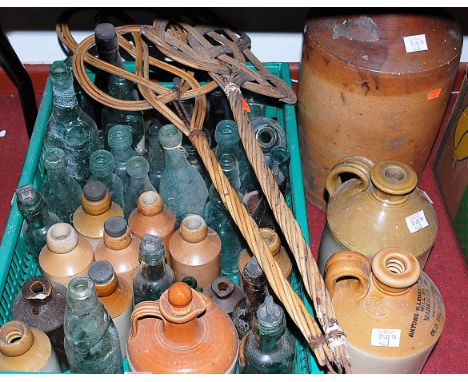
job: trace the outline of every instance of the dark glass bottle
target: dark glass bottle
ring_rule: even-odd
[[[165,165],[163,150],[159,143],[159,139],[158,135],[161,127],[159,121],[155,120],[149,124],[147,131],[148,137],[148,153],[147,157],[150,165],[150,170],[148,174],[150,181],[157,191],[159,191],[159,187],[160,181]]]
[[[128,111],[115,109],[104,106],[101,112],[101,127],[103,131],[104,143],[108,142],[107,138],[109,130],[113,125],[129,125],[132,135],[132,146],[140,156],[145,152],[145,142],[142,111]],[[109,23],[101,23],[95,29],[95,38],[98,55],[100,59],[120,68],[124,68],[122,57],[120,56],[119,49],[115,27]],[[130,101],[135,101],[140,99],[133,83],[125,78],[103,72],[99,72],[96,76],[96,85],[103,91],[115,98]]]
[[[71,218],[74,212],[81,204],[82,190],[78,182],[67,173],[65,166],[65,155],[64,151],[58,148],[51,148],[46,150],[44,154],[45,181],[42,191],[48,210],[57,215],[62,222],[71,223]]]
[[[242,276],[242,284],[244,289],[245,297],[236,306],[232,314],[232,319],[236,327],[240,339],[251,329],[253,321],[255,318],[255,313],[260,305],[265,299],[267,292],[267,280],[255,257],[251,259],[244,268],[244,272]]]
[[[175,276],[173,271],[165,262],[165,256],[164,245],[161,239],[157,236],[145,234],[140,245],[140,264],[135,273],[133,284],[133,291],[134,295],[133,302],[135,305],[143,301],[154,301],[159,299],[162,293],[172,285],[175,281]]]
[[[64,344],[71,372],[76,373],[99,374],[110,374],[123,373],[119,336],[115,325],[103,304],[99,301],[94,283],[87,277],[77,277],[72,279],[68,287],[64,324],[65,339]]]
[[[17,205],[20,212],[25,219],[22,230],[26,245],[27,250],[36,262],[37,262],[39,254],[42,248],[46,243],[46,237],[49,227],[56,223],[60,222],[59,217],[52,213],[48,212],[44,200],[39,192],[35,190],[32,184],[30,184],[20,187],[16,191],[17,201]]]
[[[212,142],[214,142],[214,136],[216,127],[219,122],[223,120],[232,120],[233,116],[227,98],[225,94],[221,89],[217,88],[207,95],[207,109],[205,123],[204,125],[208,131]]]
[[[124,192],[125,194],[129,181],[129,177],[126,170],[127,168],[127,161],[138,154],[131,148],[132,140],[131,132],[128,126],[122,125],[116,125],[109,130],[108,141],[115,163],[115,174],[117,174],[121,180]]]
[[[282,308],[273,302],[273,296],[267,296],[264,303],[256,310],[256,321],[252,328],[242,339],[240,358],[240,372],[243,374],[291,374],[293,371],[295,355],[295,345],[293,337],[286,327],[286,319]]]
[[[200,292],[203,292],[203,288],[199,286],[197,281],[194,277],[190,276],[184,276],[181,281],[188,285],[189,286],[193,289]]]
[[[50,73],[53,95],[53,106],[51,115],[48,122],[44,139],[44,145],[45,149],[52,148],[61,148],[65,153],[68,161],[67,166],[67,172],[83,186],[90,174],[89,165],[90,155],[95,151],[99,149],[101,145],[98,131],[95,122],[79,107],[73,86],[73,77],[69,67],[62,61],[55,61],[50,68]]]
[[[128,219],[132,211],[136,208],[138,199],[141,194],[146,191],[156,191],[149,179],[148,174],[150,169],[148,161],[144,157],[138,156],[130,158],[127,162],[127,173],[129,177],[129,181],[127,189],[126,188],[124,197],[125,207],[125,217]]]

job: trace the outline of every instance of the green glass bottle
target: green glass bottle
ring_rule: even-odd
[[[78,82],[73,74],[72,63],[72,56],[68,56],[65,60],[66,65],[68,66],[72,74],[74,79],[73,84],[78,103],[82,110],[89,116],[94,120],[94,107],[97,102],[93,99],[86,93]]]
[[[274,147],[281,146],[285,147],[287,144],[287,140],[286,133],[283,127],[275,120],[271,118],[263,117],[257,117],[252,120],[251,126],[255,132],[255,136],[258,143],[261,148],[267,162],[268,163],[271,151]]]
[[[34,188],[32,184],[29,184],[21,187],[16,190],[17,204],[19,210],[25,221],[23,224],[22,233],[25,240],[27,250],[32,257],[37,262],[40,251],[46,243],[46,235],[49,227],[61,221],[55,214],[48,212],[44,200],[39,192]]]
[[[243,345],[240,346],[241,351],[240,358],[240,372],[243,374],[291,374],[293,371],[295,356],[295,345],[293,337],[287,328],[285,316],[282,308],[273,302],[273,297],[269,295],[265,299],[264,303],[260,305],[256,312],[256,323],[248,333],[242,339]]]
[[[260,189],[252,168],[240,141],[240,137],[238,132],[236,123],[231,120],[223,120],[216,125],[215,138],[217,145],[215,149],[215,153],[218,158],[224,153],[232,154],[236,158],[238,162],[241,186],[240,187],[240,193],[243,195],[254,190]]]
[[[169,124],[162,127],[159,133],[159,141],[164,151],[165,165],[160,182],[160,188],[159,192],[165,203],[176,215],[178,226],[186,214],[193,214],[202,215],[204,206],[208,196],[208,190],[205,182],[203,178],[195,168],[189,164],[185,155],[185,151],[182,146],[182,134],[175,125]]]
[[[69,175],[66,169],[65,155],[64,151],[58,148],[50,148],[45,151],[44,156],[45,181],[42,191],[43,196],[49,211],[57,215],[62,222],[71,224],[71,219],[74,212],[81,204],[82,191],[81,187],[77,181]]]
[[[165,165],[163,150],[159,142],[158,136],[161,126],[158,120],[153,120],[148,126],[147,132],[148,136],[148,153],[147,157],[150,165],[150,170],[148,174],[150,181],[157,191],[159,191],[159,187],[160,181]]]
[[[132,140],[131,132],[128,126],[122,125],[116,125],[109,130],[108,141],[115,164],[115,173],[121,179],[124,192],[128,188],[129,178],[126,170],[127,166],[127,161],[138,154],[131,148]]]
[[[127,161],[127,173],[129,176],[129,183],[124,195],[124,201],[125,207],[124,212],[127,219],[132,211],[136,208],[138,198],[144,191],[156,191],[149,179],[148,175],[150,167],[148,161],[144,157],[138,156],[134,156]]]
[[[77,100],[73,86],[73,76],[69,68],[65,62],[61,61],[55,61],[50,68],[50,73],[53,95],[53,105],[52,112],[48,121],[44,141],[44,145],[45,149],[57,147],[64,151],[68,161],[67,166],[68,173],[83,186],[90,175],[89,164],[90,157],[93,152],[99,149],[101,145],[98,130],[95,123],[80,107]]]
[[[201,160],[201,159],[192,144],[183,144],[183,147],[186,153],[186,157],[189,164],[193,166],[200,174],[205,181],[205,184],[208,185],[212,183],[208,173],[205,168]]]
[[[101,127],[103,131],[104,142],[108,142],[107,138],[109,130],[112,126],[119,125],[129,125],[132,135],[132,146],[139,155],[143,155],[145,151],[145,142],[142,111],[128,111],[115,109],[105,106],[101,110]],[[109,23],[101,23],[96,26],[95,31],[95,36],[96,46],[99,58],[117,67],[124,68],[122,57],[120,56],[119,49],[115,27]],[[139,99],[138,93],[133,82],[113,74],[109,74],[101,71],[97,74],[95,84],[103,91],[112,97],[119,99],[131,101],[135,101]]]
[[[173,271],[165,262],[165,254],[164,245],[160,237],[145,233],[140,244],[140,252],[139,256],[140,264],[135,273],[133,282],[134,304],[135,305],[143,301],[154,301],[159,299],[162,293],[172,285],[175,281],[175,276]]]
[[[237,264],[239,255],[243,248],[243,238],[237,226],[231,217],[229,212],[224,205],[214,185],[210,185],[209,199],[204,208],[203,216],[208,226],[214,229],[218,234],[221,240],[221,275],[233,278],[238,277],[238,273]],[[239,171],[236,159],[230,154],[222,154],[219,160],[221,168],[229,180],[234,189],[238,191],[240,186]]]
[[[123,187],[122,182],[118,175],[114,173],[115,167],[115,162],[111,153],[105,150],[97,150],[91,155],[90,164],[91,175],[90,180],[99,181],[105,184],[106,187],[110,194],[112,200],[124,209]]]
[[[67,290],[66,304],[64,322],[64,330],[65,336],[64,345],[71,373],[99,374],[110,374],[123,373],[119,336],[115,325],[103,304],[99,301],[94,284],[89,277],[77,277],[71,280]]]

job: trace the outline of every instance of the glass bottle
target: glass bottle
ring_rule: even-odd
[[[172,285],[175,281],[174,271],[165,263],[165,256],[164,245],[161,239],[157,236],[145,234],[140,245],[140,264],[135,274],[133,282],[133,301],[135,305],[143,301],[154,301],[159,299],[162,293]]]
[[[74,373],[99,374],[110,374],[123,373],[119,336],[116,328],[108,312],[98,298],[95,286],[89,277],[76,277],[70,282],[67,292],[67,301],[64,322],[64,328],[65,338],[64,345],[70,367],[70,371]]]
[[[101,127],[103,131],[104,141],[106,143],[109,130],[112,126],[122,124],[129,126],[132,134],[132,146],[141,156],[145,151],[145,142],[142,111],[130,111],[115,109],[103,105],[101,113]],[[109,23],[103,23],[97,25],[95,29],[95,38],[98,55],[100,59],[120,68],[124,68],[122,57],[120,56],[119,49],[115,27]],[[112,97],[119,99],[131,101],[137,101],[139,97],[133,82],[127,79],[111,74],[101,72],[96,75],[96,85],[103,91]]]
[[[130,158],[127,162],[127,173],[129,177],[129,182],[128,187],[125,191],[124,201],[125,207],[125,216],[127,220],[131,213],[137,206],[137,200],[142,193],[146,191],[156,191],[149,179],[148,174],[150,167],[148,161],[144,157],[138,156]]]
[[[129,179],[126,169],[127,167],[127,161],[138,154],[131,148],[132,139],[131,132],[128,126],[122,125],[116,125],[109,130],[108,141],[115,163],[115,173],[121,179],[124,193],[128,187]]]
[[[268,294],[263,304],[256,310],[256,323],[248,333],[242,339],[240,359],[240,372],[243,374],[291,374],[293,371],[295,355],[295,345],[293,337],[287,328],[285,316],[282,308],[273,302],[273,297]]]
[[[241,143],[236,123],[231,120],[223,120],[216,125],[215,138],[217,145],[215,149],[215,153],[218,158],[224,153],[232,154],[237,159],[239,168],[240,180],[240,191],[242,195],[259,188],[255,175]]]
[[[175,125],[169,124],[162,127],[159,133],[159,141],[164,150],[165,167],[161,177],[160,186],[160,193],[165,203],[176,214],[177,222],[178,226],[186,214],[194,214],[201,215],[208,195],[208,190],[204,180],[198,171],[188,163],[185,153],[182,146],[182,134]]]
[[[159,135],[160,127],[159,121],[155,120],[149,124],[147,131],[148,137],[148,154],[147,158],[150,165],[150,171],[148,175],[151,182],[157,191],[159,191],[159,186],[161,177],[165,166],[163,150],[159,142],[158,133]]]
[[[69,67],[62,61],[55,61],[50,68],[50,73],[53,95],[53,106],[51,115],[48,121],[44,141],[44,148],[59,148],[63,150],[68,160],[67,167],[67,172],[83,186],[90,174],[89,167],[89,160],[92,153],[100,148],[101,145],[98,131],[95,122],[79,107],[73,86],[73,77]]]
[[[35,190],[32,184],[30,184],[20,187],[16,191],[18,209],[25,220],[23,224],[22,230],[26,245],[27,250],[34,260],[37,262],[40,251],[46,243],[47,230],[54,224],[60,222],[60,219],[55,214],[48,212],[44,200],[39,192]]]
[[[233,116],[227,98],[225,94],[221,89],[217,88],[207,95],[207,109],[205,121],[204,125],[208,131],[212,142],[214,142],[214,136],[216,127],[219,122],[223,120],[232,120]]]
[[[214,229],[218,234],[221,240],[221,275],[229,277],[237,277],[238,273],[237,268],[237,264],[238,258],[243,248],[243,238],[237,226],[233,220],[229,212],[224,205],[214,185],[210,185],[209,199],[204,208],[203,216],[208,226]],[[240,186],[239,173],[236,160],[231,154],[222,154],[219,160],[221,168],[230,181],[235,190],[239,190]]]
[[[187,157],[186,157],[189,164],[193,166],[200,174],[204,180],[206,185],[207,185],[211,184],[211,180],[208,173],[205,169],[204,165],[202,163],[201,159],[192,144],[183,144],[183,147],[186,153]]]
[[[44,166],[46,174],[44,184],[42,191],[43,196],[49,211],[57,215],[62,222],[71,223],[71,218],[74,212],[81,204],[82,189],[79,183],[66,172],[65,152],[58,148],[48,148],[44,154]]]
[[[73,79],[73,84],[78,103],[84,112],[94,120],[95,119],[94,110],[95,105],[97,102],[88,95],[83,89],[76,79],[73,74],[74,81]],[[72,60],[72,56],[70,56],[65,59],[66,66],[67,65],[72,73],[73,75]]]
[[[232,319],[236,327],[240,339],[252,328],[252,324],[255,318],[255,313],[260,305],[265,299],[267,292],[267,280],[255,257],[254,257],[245,265],[242,277],[242,283],[244,290],[245,296],[236,306],[232,314]]]
[[[252,120],[251,127],[255,132],[255,136],[258,143],[261,148],[264,155],[267,163],[269,162],[269,157],[273,148],[279,146],[286,146],[287,142],[286,133],[283,127],[275,120],[271,118],[263,117],[257,117]]]
[[[268,164],[277,183],[280,189],[283,194],[287,193],[289,186],[289,164],[290,156],[289,152],[287,148],[282,146],[276,146],[271,150],[269,159]]]
[[[190,276],[184,276],[181,281],[189,286],[193,289],[199,292],[203,292],[203,288],[199,286],[197,281],[194,277]]]

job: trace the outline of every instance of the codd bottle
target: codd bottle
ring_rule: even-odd
[[[285,316],[282,308],[278,305],[274,303],[272,296],[267,296],[263,304],[259,306],[256,312],[256,325],[243,337],[242,341],[240,359],[240,372],[243,374],[291,374],[293,370],[295,355],[295,346],[293,337],[287,328]]]
[[[240,178],[240,191],[242,195],[259,188],[255,175],[241,143],[236,123],[231,120],[225,120],[218,123],[215,132],[215,138],[217,145],[215,149],[215,153],[218,158],[225,153],[230,154],[236,158],[238,162]]]
[[[160,182],[160,193],[165,203],[176,215],[178,226],[186,214],[191,214],[202,215],[204,206],[208,195],[208,190],[205,182],[200,174],[194,167],[189,164],[185,155],[185,151],[182,146],[182,134],[175,125],[169,124],[162,127],[159,133],[159,141],[164,150],[165,166]]]
[[[62,222],[71,223],[71,218],[74,212],[81,204],[82,190],[80,185],[75,179],[70,176],[66,170],[65,154],[64,151],[58,148],[50,148],[45,151],[44,156],[45,180],[42,191],[48,210],[57,215]]]
[[[108,142],[107,138],[109,130],[113,125],[129,125],[132,135],[132,147],[140,154],[145,153],[145,142],[142,111],[129,111],[114,109],[103,105],[101,113],[101,127],[103,131],[104,142]],[[99,58],[117,67],[123,68],[123,60],[119,53],[119,47],[116,32],[114,26],[109,23],[101,23],[95,29],[95,40]],[[121,100],[136,101],[139,97],[134,84],[129,80],[119,76],[102,72],[99,72],[96,77],[96,85],[110,96]]]
[[[73,84],[78,103],[84,112],[94,120],[94,107],[97,102],[88,95],[83,89],[74,76]],[[72,56],[70,56],[65,59],[66,66],[67,65],[72,73],[73,75],[72,63]]]
[[[214,136],[216,127],[219,122],[223,120],[232,120],[233,116],[227,98],[225,94],[221,89],[217,88],[207,95],[207,109],[205,123],[204,125],[209,133],[212,142],[214,142]]]
[[[68,287],[64,323],[64,330],[65,336],[64,345],[71,372],[76,373],[99,374],[108,374],[123,373],[119,336],[115,325],[103,304],[99,301],[94,283],[87,277],[77,277],[72,279]]]
[[[44,200],[39,192],[34,188],[32,184],[29,184],[21,187],[16,190],[17,204],[19,210],[25,220],[22,230],[28,252],[33,258],[37,262],[40,251],[46,243],[46,237],[49,227],[61,221],[55,214],[48,212]]]
[[[243,248],[243,239],[237,226],[231,217],[229,212],[224,205],[214,185],[210,185],[209,198],[204,209],[203,216],[208,226],[214,229],[218,234],[221,240],[221,275],[229,277],[237,277],[237,264],[238,258]],[[230,181],[233,188],[238,191],[240,186],[239,171],[236,160],[231,154],[222,154],[219,160],[222,170]]]
[[[133,301],[135,305],[143,301],[154,301],[159,299],[162,293],[172,285],[175,281],[175,276],[173,271],[165,262],[165,256],[164,245],[160,237],[148,234],[145,234],[140,244],[140,254],[139,256],[140,264],[135,273],[133,284],[133,290],[134,296]]]
[[[129,177],[126,170],[127,168],[127,161],[138,154],[131,148],[132,140],[131,132],[128,126],[124,125],[116,125],[109,130],[108,141],[115,163],[115,172],[120,178],[122,182],[124,193],[128,187]]]
[[[44,148],[59,148],[64,151],[68,161],[67,166],[67,170],[70,175],[83,186],[90,175],[89,166],[90,155],[101,147],[99,135],[95,122],[79,107],[73,86],[73,76],[68,66],[62,61],[55,61],[50,68],[50,73],[53,95],[53,105],[52,112],[47,125],[44,141]]]
[[[97,150],[91,155],[90,164],[91,175],[90,180],[103,182],[110,194],[112,201],[116,203],[124,209],[123,186],[120,177],[114,173],[115,167],[115,162],[111,153],[105,150]]]
[[[138,156],[134,156],[127,161],[127,173],[129,177],[129,181],[128,186],[125,192],[124,200],[125,208],[124,212],[127,219],[132,211],[136,208],[138,199],[141,194],[146,191],[156,191],[149,179],[148,175],[150,167],[148,161],[144,157]]]
[[[157,120],[153,120],[149,125],[147,130],[148,138],[148,153],[147,157],[150,165],[150,170],[148,174],[150,181],[157,191],[159,191],[159,186],[161,177],[165,166],[163,150],[159,142],[158,134],[161,126]]]

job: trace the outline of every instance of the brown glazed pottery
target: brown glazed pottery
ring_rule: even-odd
[[[93,250],[90,243],[86,239],[79,237],[77,232],[70,224],[64,223],[56,223],[50,227],[47,233],[46,244],[41,251],[39,255],[39,264],[42,271],[46,278],[53,282],[57,282],[67,288],[72,278],[79,276],[86,276],[89,266],[94,260]]]
[[[133,276],[139,264],[139,251],[140,239],[131,233],[124,217],[110,217],[104,224],[104,231],[103,240],[99,243],[94,251],[95,261],[103,260],[108,261],[112,266],[117,275],[125,279],[132,289],[133,285]]]
[[[225,312],[230,315],[233,311],[237,303],[245,297],[244,293],[240,287],[227,277],[222,276],[215,279],[210,286],[205,292],[205,294],[212,298],[213,302],[221,308]]]
[[[309,18],[304,30],[303,49],[298,94],[298,115],[301,157],[304,171],[304,184],[308,199],[320,209],[325,210],[325,179],[334,164],[345,156],[354,155],[366,156],[373,161],[400,160],[412,166],[420,177],[434,142],[444,114],[459,64],[463,38],[459,25],[450,19],[438,16],[410,14],[359,15]]]
[[[61,372],[60,366],[53,350],[49,339],[45,333],[39,329],[33,327],[29,327],[25,324],[19,321],[11,321],[4,324],[0,329],[0,371],[27,372],[44,372],[57,373]]]
[[[199,286],[206,290],[210,285],[220,274],[221,241],[218,235],[212,228],[208,227],[204,219],[200,215],[190,214],[183,219],[178,230],[172,235],[169,244],[169,251],[171,259],[171,267],[175,273],[176,281],[180,281],[186,276],[191,276],[195,278]]]
[[[177,282],[164,292],[159,301],[147,301],[137,304],[132,315],[132,326],[128,341],[127,356],[131,370],[139,372],[164,373],[178,374],[183,373],[199,374],[226,373],[235,373],[238,360],[239,343],[234,325],[227,314],[205,295],[192,289],[184,283]]]
[[[83,193],[81,202],[82,206],[78,207],[73,216],[73,225],[80,235],[88,240],[94,249],[103,238],[105,221],[110,217],[115,216],[124,216],[123,210],[119,205],[112,201],[109,193],[103,183],[98,181],[91,181],[86,184],[83,189]]]
[[[432,203],[425,192],[417,188],[417,175],[411,167],[399,161],[386,161],[375,164],[363,157],[346,157],[334,166],[327,177],[326,188],[330,195],[327,211],[327,223],[322,235],[319,256],[319,269],[323,273],[327,259],[336,251],[347,250],[362,253],[370,258],[382,248],[393,247],[401,247],[415,255],[423,269],[433,244],[438,228],[436,213]],[[350,174],[358,176],[341,183],[341,176]]]
[[[335,311],[340,324],[347,335],[353,373],[419,373],[442,332],[445,321],[445,310],[442,298],[436,286],[426,274],[420,270],[420,265],[412,254],[400,248],[387,248],[377,253],[371,263],[367,257],[355,252],[340,252],[333,255],[328,261],[325,272],[325,283],[330,294]]]

